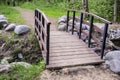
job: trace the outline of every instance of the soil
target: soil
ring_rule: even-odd
[[[97,66],[93,67],[95,68],[90,68],[82,69],[75,71],[70,72],[66,70],[68,69],[64,68],[61,70],[45,70],[40,74],[41,75],[37,77],[36,80],[120,80],[120,76],[119,75],[112,72],[108,69],[105,69],[100,66],[95,67]],[[17,7],[16,9],[19,10],[25,19],[26,20],[26,24],[33,26],[34,26],[34,22],[33,24],[34,21],[33,12],[27,10],[23,10],[23,9]],[[56,24],[56,20],[51,18],[48,19],[53,23],[51,27],[52,30],[56,30],[56,25],[53,24]],[[25,39],[26,36],[22,37]],[[24,49],[26,49],[25,47]]]

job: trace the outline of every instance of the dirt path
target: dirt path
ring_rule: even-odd
[[[21,7],[15,7],[15,9],[17,9],[22,15],[22,16],[26,22],[27,25],[34,27],[34,12],[20,8]],[[56,20],[51,18],[47,18],[49,19],[51,23],[51,28],[50,26],[51,30],[55,31],[53,30],[57,30],[56,24],[57,26],[56,21]]]
[[[26,22],[26,24],[33,27],[34,25],[34,13],[31,11],[25,10],[18,7],[15,7],[15,9],[19,11]]]

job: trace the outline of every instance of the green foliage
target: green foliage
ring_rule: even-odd
[[[98,15],[106,19],[113,21],[114,5],[114,0],[88,0],[89,2],[89,8],[90,12]]]
[[[12,23],[22,24],[25,23],[24,19],[22,17],[19,12],[15,9],[9,6],[6,6],[0,5],[0,14],[1,14],[5,15],[8,19],[9,22]]]
[[[20,65],[16,65],[11,69],[9,73],[5,74],[1,74],[0,76],[0,80],[35,80],[36,76],[38,76],[40,72],[44,70],[45,68],[45,64],[42,60],[39,65],[35,66],[37,65],[33,65],[30,67],[26,68]]]

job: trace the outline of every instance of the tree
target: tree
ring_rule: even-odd
[[[83,9],[85,12],[89,12],[88,5],[88,0],[82,0],[83,8]]]
[[[120,16],[120,8],[119,10],[120,6],[119,7],[120,3],[120,0],[114,0],[114,23],[120,23],[119,21],[120,19],[119,20]]]

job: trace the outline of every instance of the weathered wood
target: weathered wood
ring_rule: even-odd
[[[50,40],[49,42],[50,38],[49,40],[50,34],[50,22],[49,21],[43,12],[37,9],[35,11],[35,30],[36,36],[40,46],[42,53],[43,57],[46,62],[45,62],[47,66],[49,63],[49,47],[50,43],[49,45]]]
[[[50,33],[50,23],[46,17],[41,11],[37,10],[35,10],[35,33],[38,41],[41,48],[43,58],[46,64],[46,67],[49,68],[59,68],[67,66],[83,65],[90,64],[96,64],[101,63],[104,61],[102,60],[101,60],[99,56],[91,49],[87,47],[87,46],[84,42],[74,35],[72,35],[69,33],[57,31],[51,31]],[[75,17],[75,11],[73,11],[73,23],[74,25]],[[72,31],[73,29],[72,33],[74,33],[74,28],[75,26],[73,25]],[[89,32],[84,31],[86,32],[86,34],[87,36]],[[84,21],[81,21],[81,28],[82,26],[82,22]],[[70,17],[69,18],[69,14],[68,17],[68,21]],[[82,29],[81,31],[84,32]],[[66,13],[68,14],[70,13]],[[92,26],[94,26],[93,24]],[[79,31],[81,30],[77,30]],[[92,38],[92,35],[91,36]]]
[[[70,60],[72,59],[68,60],[62,60],[57,62],[56,60],[54,63],[54,61],[50,63],[51,64],[46,67],[48,68],[56,68],[60,66],[62,67],[73,66],[81,65],[86,64],[98,64],[104,62],[103,60],[102,60],[98,57],[88,57],[90,58],[86,57],[88,58],[84,58],[80,59],[82,58],[76,59],[74,59]]]
[[[68,60],[68,59],[76,59],[76,58],[79,59],[79,58],[86,58],[86,57],[98,57],[97,55],[94,55],[94,54],[82,54],[82,55],[78,54],[77,55],[66,55],[67,56],[63,55],[62,57],[60,54],[59,56],[50,56],[50,61],[54,61],[54,60],[57,61],[57,60]],[[60,57],[59,57],[60,56]]]
[[[67,33],[56,31],[51,32],[53,31],[51,31],[50,44],[50,64],[45,67],[50,68],[60,67],[69,66],[73,66],[78,65],[89,64],[91,62],[91,64],[98,63],[104,62],[100,59],[100,58],[94,51],[87,47],[87,45],[81,40],[74,35],[71,35]],[[91,61],[88,61],[88,62],[85,60],[83,60],[84,59],[89,59],[90,57],[91,59]],[[72,64],[74,63],[69,63],[70,62],[74,61],[78,63]],[[93,59],[94,59],[94,57],[96,57],[94,62],[94,60],[92,60]],[[83,62],[82,62],[81,63],[81,58],[82,60],[82,61],[85,61]],[[62,34],[64,33],[64,35]],[[68,61],[68,64],[67,63]]]

